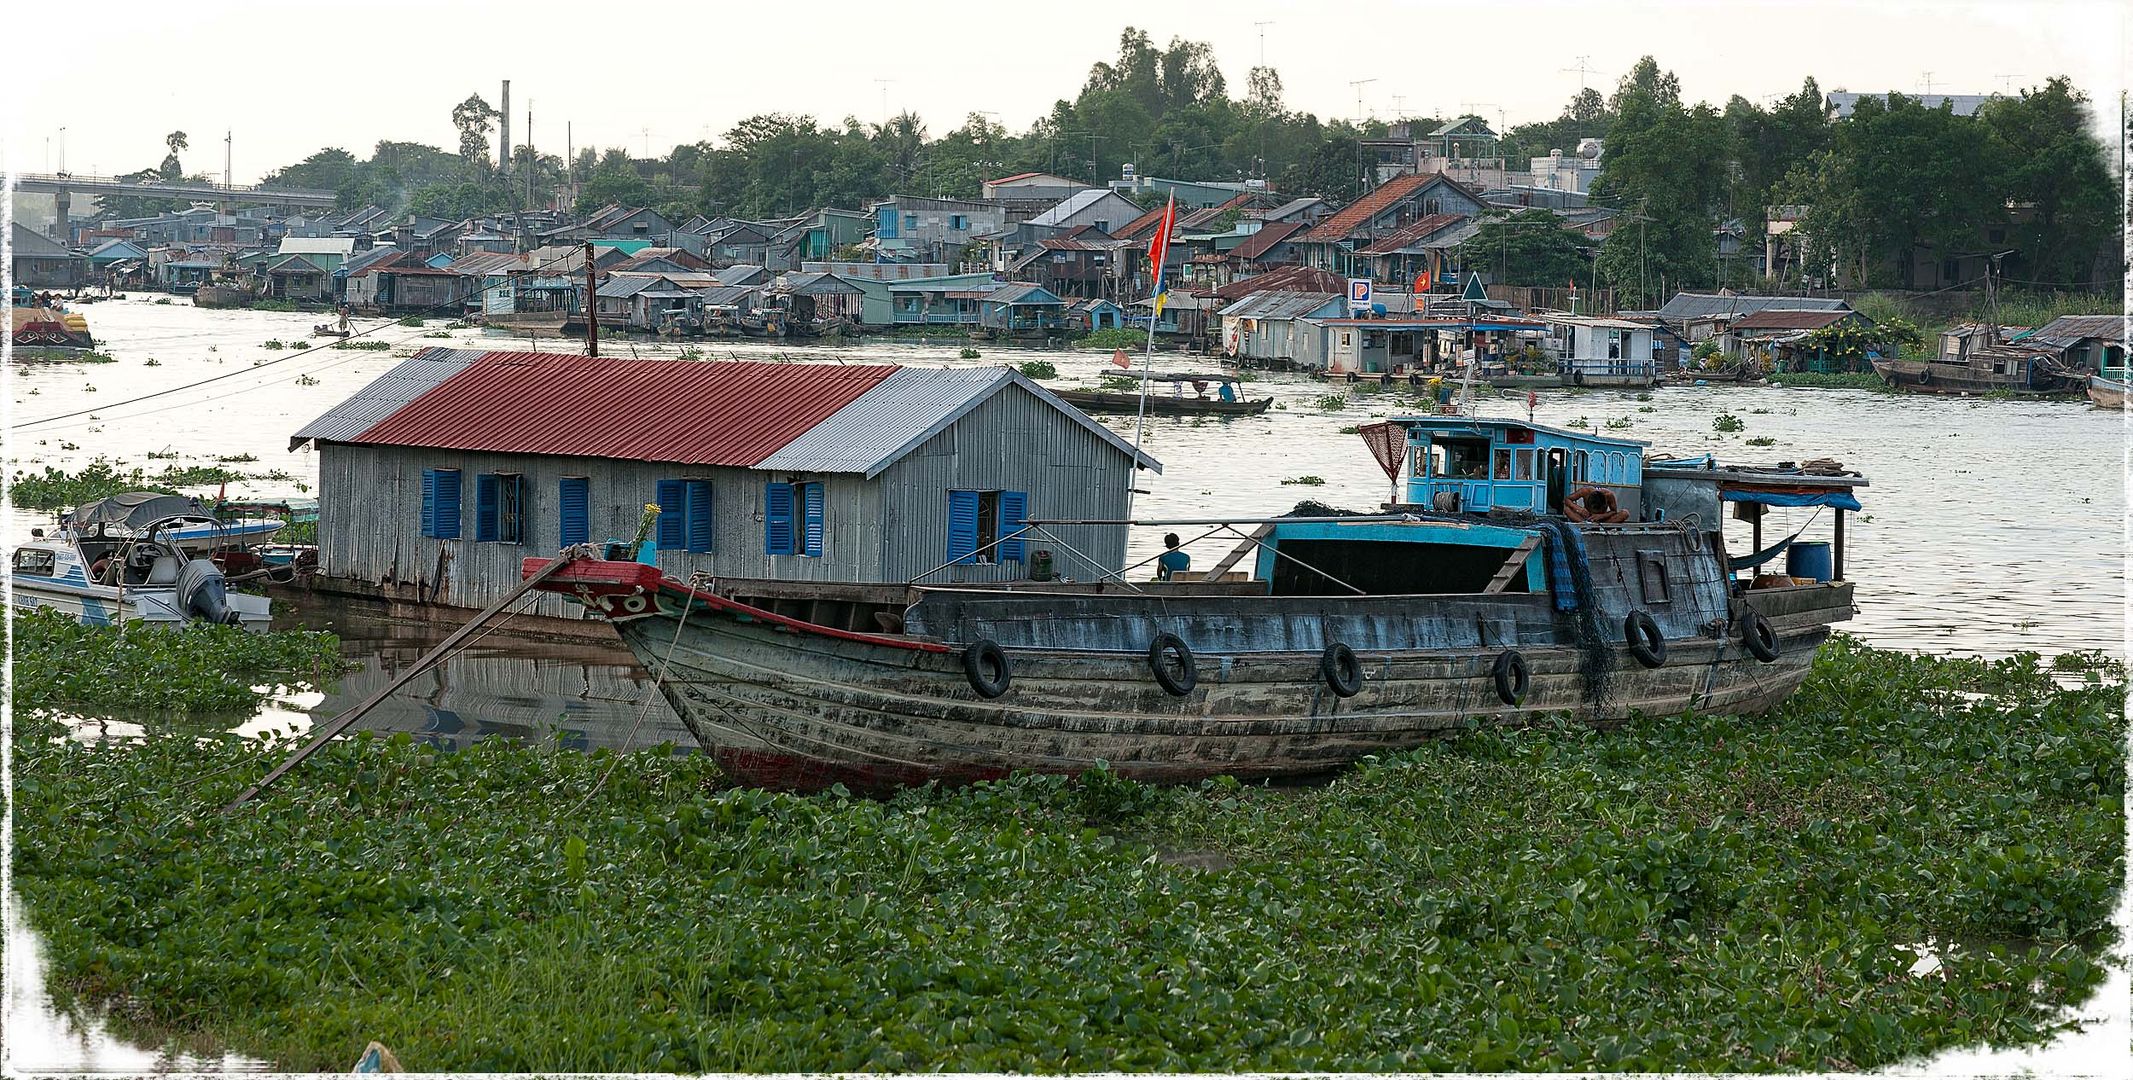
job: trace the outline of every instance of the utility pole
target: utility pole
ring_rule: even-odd
[[[533,206],[535,178],[538,161],[537,154],[534,150],[534,136],[532,102],[529,98],[526,135],[529,152],[529,160],[526,172],[526,185],[525,208],[530,210]]]
[[[880,90],[883,121],[885,127],[889,119],[887,95],[888,86],[896,80],[888,78],[874,78]]]
[[[587,356],[594,358],[598,357],[598,334],[595,277],[595,251],[593,241],[587,240],[584,244],[586,295],[585,313],[587,324]]]
[[[1922,74],[1923,91],[1922,98],[1931,96],[1932,92],[1932,77],[1933,73],[1925,70]]]
[[[233,131],[226,129],[225,144],[225,167],[224,184],[225,196],[222,207],[222,213],[226,215],[231,212],[230,202],[233,185],[232,163],[233,159]]]
[[[499,176],[508,176],[509,163],[511,147],[510,136],[510,80],[502,80],[500,95],[500,106],[497,112],[500,122],[500,148],[498,168]]]
[[[1271,20],[1265,21],[1256,21],[1252,24],[1258,29],[1259,51],[1259,67],[1265,67],[1265,45],[1264,28],[1275,23]]]

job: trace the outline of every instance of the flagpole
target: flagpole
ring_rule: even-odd
[[[1175,193],[1173,189],[1164,214],[1159,222],[1153,246],[1155,252],[1151,312],[1140,380],[1134,443],[1134,461],[1128,464],[1127,517],[1130,518],[1145,426],[1149,377],[1152,372],[1152,357],[1156,326],[1159,319],[1164,291],[1162,277],[1167,251],[1169,233],[1174,221]]]

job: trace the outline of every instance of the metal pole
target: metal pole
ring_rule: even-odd
[[[595,251],[593,241],[587,240],[584,245],[586,291],[587,355],[594,358],[598,357],[598,335],[595,278]]]

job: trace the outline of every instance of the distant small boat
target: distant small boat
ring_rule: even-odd
[[[1266,412],[1272,403],[1271,397],[1250,400],[1169,393],[1151,391],[1146,394],[1145,411],[1151,415],[1255,415]],[[1087,413],[1116,414],[1138,414],[1143,410],[1140,392],[1069,389],[1052,391],[1057,397]],[[1167,383],[1173,386],[1218,384],[1233,387],[1241,383],[1240,377],[1229,374],[1196,373],[1146,373],[1137,377],[1152,383]]]
[[[344,328],[337,328],[324,324],[316,324],[311,332],[312,336],[319,337],[331,337],[346,338],[350,336],[351,331]]]
[[[194,306],[202,308],[239,308],[249,306],[252,298],[246,290],[229,286],[215,285],[201,285],[193,295]]]
[[[2133,383],[2118,379],[2113,379],[2100,375],[2092,375],[2089,380],[2087,392],[2092,403],[2100,407],[2122,409],[2126,406],[2129,394],[2133,389]]]

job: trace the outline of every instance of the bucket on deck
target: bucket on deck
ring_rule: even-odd
[[[1834,576],[1831,543],[1824,541],[1794,541],[1787,549],[1786,567],[1788,575],[1797,578],[1808,578],[1818,582],[1829,582]]]

